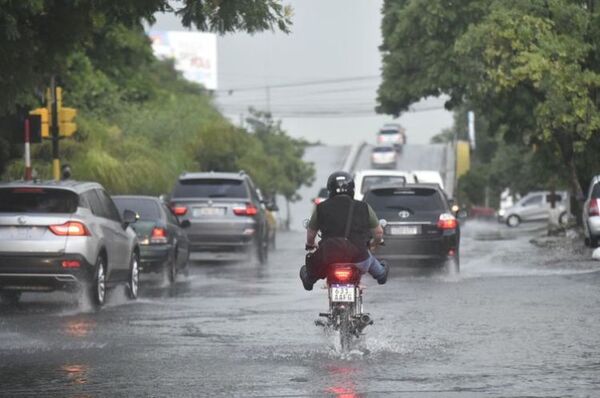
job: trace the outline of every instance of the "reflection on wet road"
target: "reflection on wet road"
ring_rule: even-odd
[[[17,309],[0,306],[0,396],[329,396],[333,397],[396,396],[567,396],[593,396],[600,388],[600,300],[598,263],[592,262],[589,250],[559,240],[536,246],[529,241],[540,234],[539,226],[534,225],[512,230],[497,224],[470,222],[463,229],[460,277],[449,278],[433,273],[413,273],[394,269],[390,282],[383,287],[366,278],[365,307],[376,323],[368,328],[362,349],[341,356],[335,336],[328,336],[312,322],[328,306],[325,290],[303,291],[296,275],[304,254],[302,232],[281,233],[278,248],[263,267],[257,263],[193,264],[191,275],[171,287],[155,275],[145,275],[139,301],[130,303],[122,290],[113,291],[107,306],[97,314],[65,294],[26,294]]]

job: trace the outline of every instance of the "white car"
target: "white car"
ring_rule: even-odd
[[[395,168],[397,163],[397,153],[394,147],[389,145],[382,145],[380,146],[375,146],[372,150],[371,159],[371,163],[374,168]]]
[[[420,183],[429,183],[438,184],[443,191],[445,189],[443,180],[440,173],[434,170],[412,170],[411,172],[415,179],[415,182]]]
[[[360,170],[354,174],[355,186],[355,194],[354,198],[357,200],[362,200],[365,193],[370,187],[383,184],[387,185],[392,184],[398,184],[401,186],[407,184],[416,182],[413,175],[409,171],[393,170]]]
[[[399,149],[406,144],[406,134],[405,130],[401,125],[397,124],[386,124],[381,128],[377,134],[377,143],[381,145],[387,144],[388,145],[393,145],[395,149]]]

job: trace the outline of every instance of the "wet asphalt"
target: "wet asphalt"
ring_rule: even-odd
[[[267,265],[252,259],[237,263],[191,263],[189,277],[180,276],[173,287],[156,274],[142,276],[139,300],[129,302],[122,287],[110,291],[106,307],[97,312],[68,293],[25,294],[16,308],[0,304],[0,397],[340,397],[595,397],[600,389],[600,262],[591,261],[591,250],[584,248],[581,240],[543,238],[544,225],[524,225],[513,230],[495,222],[469,221],[462,228],[460,276],[446,276],[427,270],[392,269],[389,282],[382,287],[366,276],[364,305],[375,321],[356,351],[340,353],[338,339],[313,324],[319,313],[327,310],[327,292],[318,285],[311,293],[303,290],[296,274],[303,261],[304,235],[298,226],[310,208],[309,199],[330,171],[341,166],[348,148],[311,148],[306,157],[319,165],[316,185],[301,192],[303,200],[293,207],[292,232],[279,232],[276,251],[271,251]]]

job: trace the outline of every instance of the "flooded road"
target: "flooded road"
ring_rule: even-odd
[[[590,261],[591,254],[579,241],[575,248],[565,240],[543,240],[534,245],[529,241],[542,233],[534,225],[512,230],[494,223],[468,222],[463,229],[460,276],[451,278],[429,273],[404,272],[396,267],[384,287],[365,277],[365,308],[376,322],[367,328],[362,350],[340,355],[336,336],[328,336],[312,322],[327,308],[326,290],[304,291],[296,275],[303,258],[303,236],[301,232],[280,233],[277,251],[272,252],[268,263],[194,264],[188,278],[181,277],[174,287],[169,287],[156,275],[145,275],[139,301],[128,302],[123,291],[112,290],[107,307],[96,313],[65,294],[28,294],[17,308],[0,307],[0,396],[258,396],[281,397],[312,396],[352,397],[377,396],[594,396],[600,388],[600,276],[599,263]]]

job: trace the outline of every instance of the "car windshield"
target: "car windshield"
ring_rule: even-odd
[[[439,193],[434,189],[421,188],[411,189],[397,189],[391,188],[389,189],[377,189],[367,193],[365,200],[376,212],[381,211],[383,212],[393,210],[410,210],[414,212],[423,211],[434,211],[438,210],[443,211],[444,207],[442,199]]]
[[[248,194],[243,183],[243,180],[233,179],[203,178],[205,179],[186,179],[178,181],[173,193],[173,197],[182,198],[190,198],[194,197],[207,198],[217,198],[221,197],[232,198],[247,198]]]
[[[145,221],[154,221],[160,219],[160,213],[158,204],[153,200],[149,199],[131,198],[113,198],[113,199],[121,215],[126,210],[130,210],[136,212],[138,215],[140,220]]]
[[[406,182],[406,176],[395,176],[389,175],[391,176],[368,176],[363,178],[362,183],[361,192],[363,194],[373,186],[378,185],[389,184],[393,184],[404,185]]]
[[[69,190],[27,187],[21,188],[0,188],[0,213],[74,213],[77,209],[79,200],[77,194]]]

